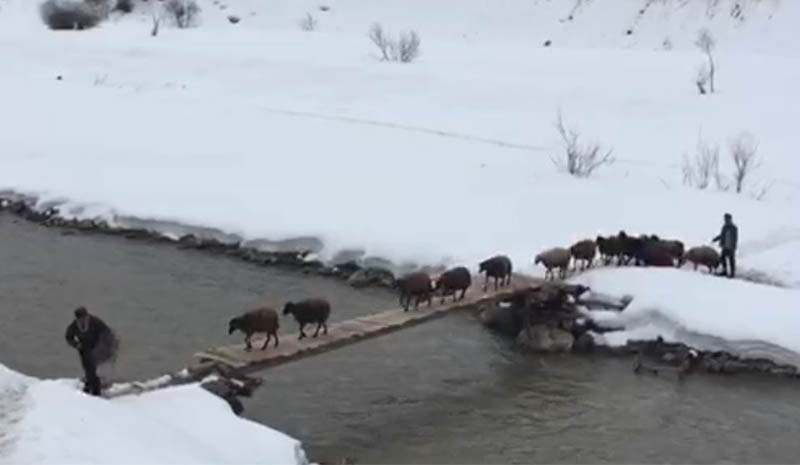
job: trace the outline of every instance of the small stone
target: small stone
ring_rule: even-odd
[[[233,24],[237,24],[240,22],[240,18],[238,16],[234,15],[229,15],[227,18],[230,23]]]

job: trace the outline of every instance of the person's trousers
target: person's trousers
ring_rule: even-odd
[[[82,366],[85,373],[86,382],[83,391],[91,395],[98,396],[101,394],[101,383],[97,373],[97,368],[90,354],[80,351],[80,357]]]
[[[736,265],[735,256],[735,251],[728,249],[722,248],[721,262],[723,269],[723,273],[727,275],[732,278],[735,276]],[[730,270],[730,272],[727,271]]]

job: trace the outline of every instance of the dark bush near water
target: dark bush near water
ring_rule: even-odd
[[[68,0],[46,0],[40,7],[40,14],[43,21],[50,29],[57,30],[81,30],[91,28],[95,26],[102,20],[102,16],[98,10],[87,3]]]

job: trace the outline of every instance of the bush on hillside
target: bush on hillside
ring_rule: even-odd
[[[164,0],[164,11],[168,17],[172,20],[177,27],[182,29],[196,26],[201,9],[194,0]]]
[[[596,169],[604,165],[609,165],[613,164],[615,160],[611,149],[607,150],[602,149],[600,145],[595,143],[586,145],[582,145],[578,142],[580,135],[577,131],[567,128],[564,122],[560,111],[555,126],[561,137],[564,151],[563,158],[556,157],[551,159],[556,166],[573,176],[583,178],[587,178],[591,176]]]
[[[416,59],[420,53],[420,45],[421,41],[418,34],[413,30],[402,34],[396,39],[392,38],[385,33],[382,27],[379,23],[375,23],[368,32],[368,36],[375,46],[379,49],[382,61],[393,61],[405,63],[409,63]]]
[[[86,2],[82,2],[66,0],[48,0],[40,5],[40,14],[43,21],[50,29],[57,30],[81,30],[90,28],[96,26],[102,19],[102,15],[100,11],[92,5]]]
[[[298,21],[298,24],[301,30],[309,32],[316,30],[317,21],[309,12],[305,16]]]
[[[131,13],[134,8],[134,0],[118,0],[114,8],[115,11],[119,11],[123,13]]]

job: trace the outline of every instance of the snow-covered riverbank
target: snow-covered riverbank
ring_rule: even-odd
[[[307,461],[300,442],[280,432],[234,415],[225,402],[196,385],[168,388],[136,396],[127,396],[109,400],[90,397],[79,391],[75,380],[41,380],[25,376],[0,365],[0,462],[7,464],[146,464],[169,463],[192,464],[290,464],[305,465]]]

